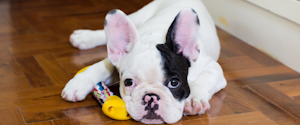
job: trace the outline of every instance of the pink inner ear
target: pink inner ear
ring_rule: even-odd
[[[179,53],[181,53],[182,52],[184,56],[188,57],[192,60],[196,60],[198,56],[198,45],[197,41],[199,33],[199,26],[196,21],[196,18],[198,18],[194,12],[191,11],[193,10],[187,9],[189,10],[185,10],[181,11],[180,15],[177,20],[175,32],[175,40],[177,44],[178,44],[180,48],[178,52]]]
[[[128,22],[127,23],[126,18],[118,16],[113,16],[109,23],[107,27],[107,33],[109,40],[110,43],[112,48],[111,47],[112,52],[116,52],[123,53],[125,52],[125,49],[127,45],[131,40],[130,39],[130,35],[129,37],[128,31],[133,30],[131,29],[130,28]]]
[[[137,37],[137,33],[135,28],[133,25],[126,16],[126,15],[121,12],[122,11],[118,11],[114,14],[111,14],[107,15],[106,20],[107,18],[107,25],[105,26],[105,30],[107,38],[108,44],[107,42],[108,47],[108,51],[109,57],[112,62],[117,62],[124,54],[129,52],[132,48],[132,44],[130,43],[134,42]]]

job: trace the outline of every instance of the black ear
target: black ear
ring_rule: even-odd
[[[193,9],[189,8],[180,11],[174,20],[169,28],[166,38],[166,46],[172,51],[178,54],[181,54],[190,60],[193,61],[197,60],[199,54],[198,43],[199,30],[200,26],[199,20],[197,14]]]

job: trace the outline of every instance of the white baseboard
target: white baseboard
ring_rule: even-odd
[[[253,46],[264,52],[279,61],[297,71],[300,72],[300,25],[296,23],[278,15],[260,7],[250,3],[244,0],[202,0],[204,4],[205,4],[217,26]]]

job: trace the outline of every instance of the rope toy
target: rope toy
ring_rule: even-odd
[[[102,106],[102,110],[104,114],[113,119],[120,120],[127,120],[131,118],[127,112],[126,108],[125,103],[121,98],[115,95],[114,94],[104,83],[105,82],[99,82],[94,88],[93,92],[94,96]],[[86,70],[89,66],[87,66],[76,73],[76,75]]]

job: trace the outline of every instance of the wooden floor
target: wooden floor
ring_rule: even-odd
[[[133,120],[123,121],[116,121],[104,116],[97,101],[90,94],[85,101],[75,103],[67,102],[60,97],[61,91],[66,83],[80,69],[103,59],[107,56],[106,47],[104,46],[89,50],[82,51],[74,48],[69,44],[68,38],[71,32],[76,29],[86,28],[91,29],[99,29],[103,28],[104,18],[108,11],[115,8],[121,8],[125,13],[129,13],[133,12],[152,0],[0,0],[0,118],[0,125],[19,125],[23,124],[32,125],[59,125],[63,124],[68,125],[83,125],[90,124],[121,125],[142,124]],[[293,125],[300,124],[300,74],[276,61],[270,57],[220,29],[218,29],[218,34],[221,41],[222,50],[219,62],[223,68],[228,82],[228,86],[214,96],[210,102],[211,106],[211,110],[204,115],[198,116],[185,116],[175,125],[214,124],[212,125],[229,124],[266,125]]]

